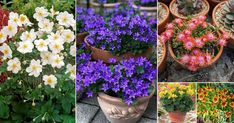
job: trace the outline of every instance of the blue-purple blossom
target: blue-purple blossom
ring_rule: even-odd
[[[101,91],[106,93],[109,94],[114,93],[119,96],[118,97],[123,99],[126,104],[131,105],[137,98],[142,97],[148,96],[150,93],[149,91],[152,86],[153,81],[154,82],[156,75],[156,71],[155,66],[152,65],[146,58],[140,57],[141,58],[133,59],[133,58],[126,60],[124,60],[120,62],[115,65],[109,65],[109,66],[105,64],[101,61],[90,61],[88,62],[84,65],[78,67],[77,79],[76,82],[78,86],[80,87],[76,89],[86,89],[87,93],[86,93],[88,97],[92,96],[93,94]]]

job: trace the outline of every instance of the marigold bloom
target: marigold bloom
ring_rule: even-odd
[[[219,97],[218,96],[214,96],[213,99],[213,103],[218,103],[219,101]]]
[[[230,118],[232,113],[228,111],[226,113],[225,111],[225,116],[228,118]]]
[[[234,102],[231,102],[230,105],[233,109],[234,107]]]
[[[221,107],[223,108],[227,106],[227,102],[223,101],[221,103]]]

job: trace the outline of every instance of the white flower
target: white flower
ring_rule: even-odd
[[[45,75],[44,74],[43,79],[45,85],[49,85],[51,88],[55,88],[55,86],[57,83],[57,78],[53,75]]]
[[[37,40],[35,40],[34,44],[35,44],[37,49],[39,50],[37,51],[48,51],[48,46],[46,46],[50,43],[48,41],[41,39]]]
[[[24,42],[19,42],[19,47],[16,49],[23,54],[32,52],[32,51],[34,47],[33,43],[28,41],[22,41]]]
[[[73,19],[71,21],[71,26],[73,30],[76,30],[76,21],[77,20]]]
[[[33,16],[37,21],[41,21],[42,20],[49,15],[48,10],[43,7],[37,7],[35,10],[35,12]]]
[[[48,34],[48,38],[49,42],[53,43],[54,42],[62,43],[63,44],[64,43],[63,38],[62,38],[60,33],[58,31],[55,33],[52,32],[49,36]]]
[[[4,42],[2,46],[0,46],[0,52],[2,52],[4,56],[3,55],[3,59],[12,58],[12,51],[9,46],[5,43]]]
[[[30,66],[26,68],[26,72],[30,73],[29,74],[29,76],[31,76],[38,77],[42,71],[42,65],[40,64],[40,60],[33,60],[35,59],[31,60]]]
[[[69,63],[66,67],[67,69],[66,73],[70,73],[70,79],[75,80],[76,76],[76,65],[73,65],[73,66],[70,64]]]
[[[52,22],[49,21],[51,20],[45,19],[40,21],[39,21],[38,25],[40,29],[38,30],[49,33],[53,30],[54,23]]]
[[[7,37],[7,35],[2,31],[0,31],[0,43],[2,43],[6,41]]]
[[[19,17],[18,13],[10,12],[9,15],[9,20],[11,23],[15,23],[18,24],[19,22]]]
[[[58,21],[59,25],[62,25],[68,27],[71,25],[71,21],[73,20],[74,16],[71,14],[70,14],[66,11],[64,12],[59,13],[57,17],[56,18]]]
[[[53,68],[58,67],[56,68],[60,68],[65,65],[63,61],[64,58],[61,56],[60,58],[60,56],[56,54],[57,55],[53,55],[51,58],[51,65]]]
[[[23,14],[21,14],[19,18],[19,20],[17,24],[20,26],[25,25],[29,25],[29,26],[33,24],[29,21],[29,20],[27,16]]]
[[[70,47],[70,51],[69,54],[74,57],[76,56],[76,45],[75,44]]]
[[[9,21],[8,24],[8,26],[5,26],[2,30],[4,33],[5,31],[5,34],[9,36],[10,39],[11,37],[12,39],[13,35],[14,37],[17,32],[17,27],[16,23],[13,23]]]
[[[67,29],[68,30],[64,30],[62,33],[62,36],[65,41],[66,42],[70,43],[74,41],[75,39],[74,31],[73,33],[71,30]]]
[[[51,42],[49,45],[49,47],[52,52],[53,53],[57,53],[61,52],[64,48],[63,43],[59,42]]]
[[[12,71],[12,73],[16,73],[15,74],[19,72],[21,69],[21,63],[18,58],[16,58],[9,60],[7,63],[8,67],[7,65],[7,70],[10,71]]]
[[[50,52],[41,52],[40,55],[42,63],[42,65],[46,65],[51,63],[51,57],[55,54],[53,54]]]
[[[22,33],[22,36],[21,34],[20,38],[22,41],[27,41],[32,42],[36,39],[37,35],[35,31],[34,30],[33,28],[32,31],[31,29],[29,33],[28,31]]]

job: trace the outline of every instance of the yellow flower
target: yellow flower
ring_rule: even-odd
[[[183,95],[184,93],[184,91],[179,91],[180,95]]]
[[[174,83],[170,83],[166,86],[170,89],[174,88]]]
[[[177,82],[173,85],[176,87],[179,87],[180,85],[181,84]]]
[[[182,85],[178,88],[181,90],[186,90],[187,88],[187,86],[186,85]]]
[[[169,91],[173,93],[174,93],[176,89],[177,88],[173,88]]]
[[[188,89],[187,92],[188,95],[193,96],[194,95],[194,91],[192,89]]]
[[[165,93],[162,91],[158,93],[160,94],[159,95],[160,97],[164,97]]]

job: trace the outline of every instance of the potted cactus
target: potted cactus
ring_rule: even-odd
[[[169,7],[172,14],[175,18],[187,19],[188,16],[196,17],[202,15],[207,15],[209,11],[210,7],[209,2],[208,4],[207,0],[173,0],[170,4],[170,6]]]
[[[222,54],[223,48],[226,44],[227,37],[225,33],[221,36],[218,32],[218,29],[212,25],[206,22],[206,17],[204,16],[200,16],[196,18],[192,18],[191,20],[184,21],[181,19],[175,19],[172,23],[168,24],[166,31],[161,34],[160,39],[162,42],[169,41],[169,51],[172,58],[179,64],[183,67],[191,71],[197,71],[200,69],[205,68],[209,66],[218,60]]]
[[[169,18],[170,12],[168,6],[161,2],[158,2],[158,32],[159,34],[165,30],[165,27],[168,22],[169,22]]]
[[[147,13],[148,16],[156,18],[157,12],[157,0],[134,0],[133,5],[134,8],[137,9],[139,8],[141,12],[142,16],[144,13]]]
[[[230,37],[229,43],[231,44],[228,46],[234,47],[234,0],[228,0],[230,1],[226,1],[221,3],[216,6],[213,12],[213,20],[214,24],[222,28],[219,29],[223,32],[228,32]]]

